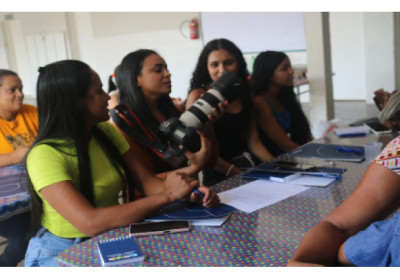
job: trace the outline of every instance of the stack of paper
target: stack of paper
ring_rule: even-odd
[[[234,207],[242,211],[249,213],[253,212],[257,210],[271,205],[287,198],[298,194],[308,189],[309,188],[303,186],[290,184],[285,184],[260,180],[257,180],[252,182],[227,191],[217,193],[223,203]]]
[[[343,128],[338,128],[334,129],[335,134],[339,137],[343,138],[344,137],[354,137],[365,136],[369,134],[370,133],[370,129],[369,127],[365,125],[360,125],[362,126],[355,126]]]

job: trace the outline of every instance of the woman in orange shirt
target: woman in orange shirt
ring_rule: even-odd
[[[24,95],[22,91],[23,86],[21,80],[15,72],[8,70],[0,69],[0,167],[17,164],[23,160],[30,146],[36,137],[38,129],[38,119],[36,107],[23,104]],[[30,228],[30,212],[25,212],[9,218],[0,222],[0,235],[4,237],[8,240],[8,244],[0,258],[0,266],[16,266],[24,258],[29,239],[28,235]]]
[[[36,107],[29,105],[23,104],[24,95],[22,91],[22,84],[21,80],[16,73],[9,70],[0,69],[0,167],[20,163],[23,159],[27,151],[37,135],[38,127],[38,119]]]

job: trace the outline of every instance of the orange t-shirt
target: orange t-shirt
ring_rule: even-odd
[[[10,153],[14,151],[17,147],[21,145],[30,146],[34,141],[38,131],[38,117],[36,107],[31,105],[24,104],[20,112],[14,121],[7,121],[0,118],[0,154]]]

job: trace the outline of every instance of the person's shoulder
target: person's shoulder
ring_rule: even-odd
[[[99,129],[103,131],[103,132],[109,140],[111,140],[118,149],[121,154],[122,154],[126,153],[130,146],[126,139],[122,133],[116,126],[116,125],[109,122],[110,121],[106,121],[104,122],[98,123],[97,126]]]
[[[105,121],[97,124],[97,127],[110,137],[123,137],[120,131],[117,127],[117,126],[113,124],[109,121]]]
[[[105,122],[101,122],[97,124],[97,127],[103,131],[107,133],[108,132],[117,130],[117,129],[113,124],[108,121],[103,121]]]
[[[252,101],[256,103],[265,103],[265,99],[264,96],[260,95],[252,95]]]
[[[252,103],[255,107],[257,110],[257,108],[260,109],[264,111],[270,111],[270,107],[266,99],[263,95],[255,95],[251,97]]]
[[[50,154],[55,155],[60,155],[61,151],[54,146],[58,146],[57,145],[63,146],[66,142],[65,140],[59,139],[48,139],[40,142],[33,146],[30,150],[28,155],[28,159],[32,158],[41,157],[49,157]],[[66,149],[65,145],[64,147],[64,151]]]
[[[36,106],[25,104],[24,103],[18,115],[23,118],[26,119],[28,119],[36,123],[38,122],[38,114]]]
[[[35,106],[28,104],[23,104],[22,109],[21,111],[26,112],[32,113],[36,113],[37,115],[37,108]]]

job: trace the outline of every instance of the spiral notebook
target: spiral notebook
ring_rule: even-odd
[[[102,240],[98,242],[98,250],[99,256],[103,266],[112,266],[125,264],[142,261],[144,260],[144,255],[140,247],[136,241],[133,237],[119,237],[115,238],[106,240]]]

